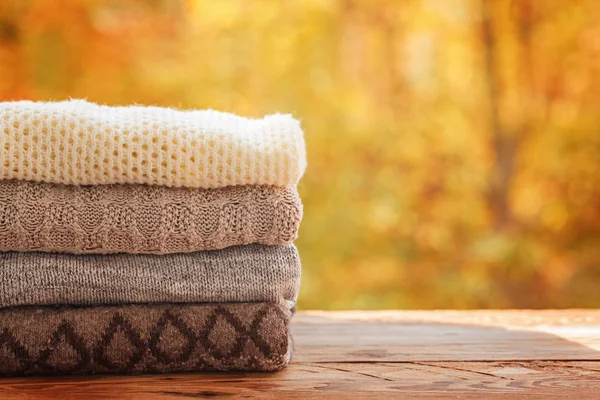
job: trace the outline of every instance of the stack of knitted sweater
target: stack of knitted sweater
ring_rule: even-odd
[[[154,107],[110,107],[74,100],[54,103],[16,102],[0,103],[0,375],[167,372],[215,370],[278,370],[290,362],[292,347],[288,328],[299,289],[301,266],[294,244],[303,211],[296,186],[306,166],[304,138],[298,122],[288,115],[273,115],[257,120],[214,111],[183,111]]]

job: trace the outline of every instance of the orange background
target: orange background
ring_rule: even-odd
[[[305,268],[299,308],[367,308],[600,307],[600,22],[600,2],[593,0],[395,0],[317,0],[295,1],[257,0],[0,0],[0,100],[84,98],[106,104],[152,104],[190,108],[213,108],[251,116],[288,111],[300,119],[305,130],[310,164],[300,188],[305,204],[305,216],[298,243]]]

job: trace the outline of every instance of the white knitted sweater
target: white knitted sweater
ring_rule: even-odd
[[[212,188],[235,185],[256,184],[281,186],[298,182],[307,166],[303,133],[298,122],[289,115],[274,114],[257,120],[211,110],[181,111],[167,108],[139,106],[119,107],[101,106],[81,100],[59,102],[35,102],[25,101],[0,103],[0,179],[17,179],[68,184],[81,184],[140,183],[173,186]]]

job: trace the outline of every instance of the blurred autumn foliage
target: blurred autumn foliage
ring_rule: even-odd
[[[292,113],[303,122],[309,154],[309,168],[300,186],[305,205],[305,216],[298,245],[305,265],[300,308],[373,308],[600,307],[600,0],[316,0],[294,1],[258,0],[0,0],[0,99],[62,99],[71,97],[111,104],[145,103],[186,108],[212,108],[254,116],[278,111]]]

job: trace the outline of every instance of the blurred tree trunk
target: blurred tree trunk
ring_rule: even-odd
[[[484,48],[486,75],[488,85],[488,98],[490,109],[490,124],[492,149],[495,158],[488,190],[488,199],[494,220],[494,225],[499,228],[506,224],[509,217],[507,192],[512,169],[513,160],[512,147],[507,139],[500,122],[499,95],[496,66],[496,39],[493,30],[492,19],[494,15],[490,1],[482,0],[482,37]]]
[[[514,177],[517,150],[524,137],[531,129],[532,105],[531,32],[532,27],[531,6],[529,0],[522,0],[517,3],[503,0],[481,0],[482,24],[482,34],[490,111],[491,147],[494,159],[487,196],[496,229],[502,229],[513,223],[509,201],[511,185]],[[503,33],[511,29],[516,29],[518,38],[517,51],[509,56],[511,65],[519,74],[515,77],[501,79],[499,48]],[[503,110],[503,92],[500,81],[502,81],[518,94],[517,109]],[[504,15],[499,12],[498,6],[511,8],[511,21],[502,20]],[[508,116],[512,120],[504,121],[501,116]]]

